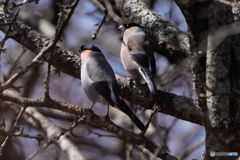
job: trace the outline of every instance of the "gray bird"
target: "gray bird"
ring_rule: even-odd
[[[126,114],[127,114],[140,130],[144,131],[147,129],[146,128],[143,124],[132,111],[120,96],[117,83],[114,72],[103,54],[100,49],[95,46],[91,45],[82,45],[79,51],[81,55],[80,54],[82,66],[81,64],[81,80],[83,89],[87,96],[93,103],[92,108],[96,102],[98,102],[106,105],[110,105],[119,109]]]
[[[121,60],[125,69],[133,76],[138,78],[141,77],[145,80],[152,95],[155,96],[158,94],[157,89],[153,79],[153,76],[156,72],[156,65],[153,48],[150,42],[149,36],[148,35],[139,24],[135,23],[130,23],[120,26],[119,29],[120,29],[124,27],[126,29],[123,36],[123,40],[121,48],[120,57],[121,55]]]

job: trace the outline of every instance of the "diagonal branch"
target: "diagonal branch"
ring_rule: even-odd
[[[30,27],[19,21],[14,21],[9,34],[9,37],[13,39],[27,48],[36,54],[40,53],[44,47],[48,46],[50,42],[50,40],[30,28]],[[55,51],[52,55],[53,59],[48,59],[49,55],[49,53],[45,54],[43,58],[43,59],[48,62],[52,64],[56,69],[66,73],[74,77],[79,78],[80,76],[80,71],[79,58],[75,55],[57,46]],[[13,17],[13,15],[8,12],[2,14],[0,9],[0,30],[5,33],[7,33],[9,26],[12,21]]]
[[[143,146],[151,152],[154,153],[157,148],[158,150],[158,146],[153,143],[143,136],[141,135],[130,132],[118,126],[114,123],[108,118],[96,115],[91,111],[87,109],[84,109],[79,106],[77,106],[53,100],[33,99],[29,98],[21,97],[12,92],[8,90],[5,90],[4,92],[0,94],[0,99],[3,101],[10,101],[14,103],[26,106],[43,107],[45,107],[53,109],[57,109],[67,113],[79,115],[81,117],[81,123],[86,124],[86,123],[90,123],[95,125],[100,126],[108,131],[109,131],[118,135],[119,139],[123,140],[123,141],[132,143],[137,145],[141,145]],[[158,153],[157,157],[159,157],[163,159],[177,159],[164,151],[162,150]],[[29,108],[25,111],[28,113]],[[60,132],[56,135],[60,134],[61,130]]]
[[[28,108],[26,111],[26,113],[32,116],[35,120],[39,122],[40,125],[46,133],[47,136],[49,141],[53,141],[53,138],[55,134],[59,134],[61,131],[62,130],[51,121],[37,111],[33,108]],[[81,160],[85,160],[84,156],[82,154],[77,147],[78,146],[75,146],[73,142],[69,141],[71,140],[65,136],[62,136],[61,139],[57,140],[56,142],[62,151],[65,152],[68,157],[69,160],[77,160],[75,159]]]
[[[195,101],[192,99],[183,96],[179,96],[175,94],[158,91],[158,97],[154,97],[150,96],[148,89],[146,85],[137,84],[129,85],[127,79],[116,75],[117,80],[121,93],[121,97],[135,104],[137,104],[145,108],[146,109],[152,109],[153,111],[153,107],[156,106],[157,111],[162,113],[176,117],[176,118],[184,120],[201,125],[203,124],[202,121],[202,112],[200,108],[195,105]]]
[[[170,62],[175,63],[184,58],[189,56],[191,48],[190,49],[189,35],[186,33],[180,30],[168,21],[164,19],[158,14],[154,11],[149,8],[146,4],[141,1],[131,0],[126,1],[124,0],[112,0],[110,1],[115,11],[115,12],[120,14],[123,19],[127,22],[134,22],[140,24],[150,35],[154,46],[154,50],[160,54],[165,56]]]

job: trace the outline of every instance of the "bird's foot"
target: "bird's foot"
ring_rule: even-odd
[[[94,113],[91,107],[89,110],[91,113]]]
[[[128,82],[129,85],[133,84],[133,80],[134,80],[132,76],[128,76],[127,78]]]
[[[146,130],[142,131],[139,133],[139,136],[144,136],[144,135],[146,132]]]
[[[103,117],[106,119],[110,119],[110,117],[108,113]]]

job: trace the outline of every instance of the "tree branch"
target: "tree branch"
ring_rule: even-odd
[[[166,114],[173,116],[180,119],[184,120],[201,125],[203,124],[202,121],[202,112],[200,108],[199,108],[195,105],[195,101],[189,98],[183,96],[179,96],[172,93],[169,93],[158,91],[159,96],[155,98],[151,96],[148,89],[146,85],[137,84],[129,85],[127,79],[120,76],[116,75],[117,80],[121,93],[121,97],[129,101],[139,105],[145,108],[146,109],[152,109],[156,104],[157,108],[157,111]]]
[[[175,63],[189,56],[190,52],[190,44],[188,34],[180,30],[168,21],[164,19],[158,14],[154,11],[150,9],[147,5],[140,1],[134,0],[130,0],[126,1],[122,0],[110,0],[115,9],[115,12],[120,13],[121,17],[127,22],[134,22],[139,24],[148,32],[151,37],[154,47],[155,51],[162,55],[164,55],[170,62]]]
[[[46,38],[37,32],[31,29],[30,27],[19,21],[14,21],[9,34],[9,37],[13,39],[27,48],[36,54],[40,53],[44,47],[48,46],[50,42],[50,40]],[[55,53],[54,51],[52,55],[52,59],[48,58],[50,53],[45,54],[43,58],[46,61],[50,63],[58,70],[59,70],[72,76],[78,78],[80,77],[80,64],[79,66],[80,59],[75,55],[57,46],[56,45]],[[7,33],[10,23],[11,21],[12,23],[13,16],[11,13],[7,12],[5,13],[0,13],[0,29],[2,32]]]
[[[109,131],[118,135],[118,138],[126,142],[129,142],[137,145],[141,145],[143,146],[151,152],[154,153],[157,148],[158,150],[158,146],[153,143],[143,136],[141,135],[130,132],[118,126],[114,123],[108,118],[96,115],[91,111],[87,109],[84,109],[79,106],[77,106],[53,100],[34,99],[17,96],[16,94],[8,90],[5,90],[4,92],[0,94],[0,99],[3,101],[10,101],[14,103],[26,106],[43,107],[60,110],[67,113],[79,115],[81,118],[81,123],[86,124],[90,123],[94,125],[100,126],[108,131]],[[158,154],[157,157],[159,157],[163,159],[176,159],[176,158],[167,153],[165,150],[161,150]],[[60,134],[61,132],[60,130],[55,136]],[[27,111],[30,109],[26,109],[26,113],[30,114]]]
[[[26,108],[26,113],[30,115],[36,120],[38,121],[42,129],[46,132],[48,140],[49,141],[53,141],[53,137],[61,132],[61,129],[54,124],[54,123],[38,112],[33,108],[28,108],[27,110]],[[70,160],[85,160],[85,158],[79,150],[66,136],[62,136],[59,140],[55,141],[63,152],[65,152],[69,159]]]

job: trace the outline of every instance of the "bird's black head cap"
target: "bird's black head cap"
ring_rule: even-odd
[[[89,50],[97,52],[101,52],[101,50],[97,47],[93,45],[82,45],[79,50],[80,53],[85,50]]]
[[[138,27],[142,28],[138,23],[130,22],[132,23],[128,23],[124,24],[124,26],[126,29],[129,28],[134,27]]]

